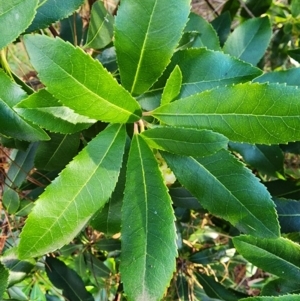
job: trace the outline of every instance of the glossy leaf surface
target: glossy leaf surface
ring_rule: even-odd
[[[0,28],[5,29],[1,31],[0,40],[0,50],[4,47],[15,40],[30,24],[34,17],[36,13],[36,8],[38,4],[38,0],[13,0],[9,1],[1,0],[0,3]]]
[[[74,47],[58,38],[55,39],[44,36],[30,36],[28,35],[23,38],[32,63],[38,72],[41,80],[47,87],[48,91],[52,94],[64,104],[72,109],[79,114],[102,121],[118,123],[132,122],[137,121],[140,117],[141,111],[137,102],[127,91],[120,86],[112,76],[98,61],[94,60],[80,49]]]
[[[64,263],[58,259],[51,257],[46,257],[46,264],[45,266],[47,275],[51,282],[58,288],[62,290],[62,295],[69,300],[76,301],[94,301],[93,296],[86,289],[84,283],[75,271],[71,269]]]
[[[250,236],[240,236],[232,238],[234,245],[239,253],[246,259],[256,266],[283,279],[288,279],[299,282],[300,276],[300,246],[290,240],[281,237],[276,239],[261,238]]]
[[[14,82],[11,79],[1,68],[0,70],[0,81],[1,85],[0,94],[0,133],[3,135],[21,140],[32,141],[44,140],[48,140],[49,138],[45,132],[37,126],[27,122],[16,113],[13,108],[14,106],[27,97],[27,94]]]
[[[112,40],[114,19],[112,15],[107,11],[103,3],[98,1],[93,4],[91,14],[89,26],[87,36],[87,41],[85,47],[88,47],[96,49],[100,49],[104,47],[109,44]]]
[[[258,76],[261,75],[261,70],[250,65],[250,64],[243,62],[221,52],[213,51],[202,48],[198,49],[188,49],[181,51],[175,53],[170,64],[163,75],[159,80],[155,87],[163,87],[170,73],[177,64],[182,72],[182,85],[180,95],[181,98],[197,93],[217,87],[249,81]]]
[[[158,108],[151,113],[163,123],[174,126],[204,129],[209,129],[221,133],[233,141],[250,143],[267,144],[285,143],[289,141],[293,141],[300,140],[299,122],[300,120],[300,102],[299,104],[300,91],[295,87],[282,85],[254,84],[247,83],[234,86],[222,87],[191,96],[187,98],[178,100]]]
[[[160,127],[155,128],[144,131],[141,135],[151,147],[156,149],[163,150],[173,153],[181,155],[192,156],[200,157],[210,155],[216,152],[222,148],[227,148],[228,139],[222,135],[207,130],[187,129],[184,128]]]
[[[246,21],[236,28],[232,34],[228,38],[223,48],[223,51],[242,60],[250,63],[256,65],[264,54],[269,44],[271,38],[272,32],[270,21],[268,17],[264,17],[262,18],[253,18]]]
[[[19,247],[19,253],[20,257],[25,258],[38,256],[53,251],[67,243],[83,228],[92,215],[106,203],[115,187],[118,178],[122,160],[126,136],[124,127],[117,124],[108,127],[91,141],[73,160],[60,174],[51,184],[40,197],[28,218],[21,234],[21,239]],[[38,223],[39,227],[35,227]]]
[[[287,85],[296,86],[300,86],[300,68],[290,68],[292,69],[276,71],[267,73],[266,73],[253,80],[253,82],[266,83],[264,82],[275,83],[282,83]]]
[[[54,97],[47,91],[42,89],[37,92],[31,95],[19,103],[14,107],[15,111],[21,116],[35,124],[39,125],[41,127],[51,131],[66,134],[77,132],[86,128],[87,128],[96,122],[96,120],[87,118],[76,113],[68,107],[64,106]]]
[[[149,89],[161,74],[168,64],[175,49],[179,41],[190,11],[190,0],[179,0],[171,6],[169,0],[126,0],[121,2],[115,24],[115,44],[122,83],[125,88],[133,94],[141,94]]]
[[[163,153],[164,158],[180,183],[196,196],[203,207],[209,210],[209,212],[223,218],[228,221],[236,227],[242,232],[262,237],[277,237],[279,234],[279,226],[275,210],[275,206],[269,194],[263,185],[260,184],[258,179],[234,157],[228,151],[222,150],[213,155],[199,159]],[[264,218],[267,214],[268,219]]]
[[[31,32],[36,30],[45,28],[57,21],[65,18],[72,14],[84,1],[82,0],[70,0],[66,1],[54,0],[39,0],[40,5],[37,11],[37,14],[29,28],[28,27],[27,32]]]
[[[151,150],[143,139],[136,134],[133,138],[130,150],[127,168],[127,175],[122,214],[122,230],[121,234],[122,244],[122,258],[120,268],[125,291],[130,301],[142,300],[149,301],[161,299],[166,287],[169,283],[175,268],[175,258],[177,254],[176,239],[176,235],[173,212],[171,204],[171,200],[169,196],[156,160]]]

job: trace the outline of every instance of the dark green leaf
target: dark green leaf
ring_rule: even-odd
[[[212,21],[211,24],[217,33],[220,41],[221,46],[223,46],[226,41],[228,36],[229,36],[231,29],[231,19],[229,11],[226,11]]]
[[[226,256],[226,250],[224,247],[220,246],[216,246],[216,247],[207,248],[198,252],[194,253],[190,256],[189,255],[189,260],[194,263],[206,265],[207,264],[211,264],[216,261],[219,261],[222,257]]]
[[[110,251],[120,250],[121,248],[121,242],[119,240],[115,239],[101,239],[95,243],[95,246],[97,246],[97,249],[112,252]]]
[[[132,122],[136,121],[140,118],[141,112],[139,105],[133,97],[123,88],[117,82],[98,61],[93,59],[79,48],[75,48],[70,44],[63,41],[59,38],[54,39],[44,36],[32,36],[28,35],[23,38],[32,63],[38,72],[41,79],[47,87],[48,91],[52,94],[64,104],[72,109],[77,113],[92,118],[103,121],[118,123]]]
[[[177,100],[171,103],[158,108],[152,112],[152,115],[167,125],[192,128],[205,129],[209,129],[221,133],[233,141],[242,142],[264,144],[270,144],[283,143],[300,140],[300,132],[298,127],[299,121],[300,104],[299,100],[300,94],[300,90],[296,87],[281,85],[269,84],[255,84],[247,83],[234,86],[230,86],[217,88],[194,95],[184,99]]]
[[[271,195],[277,197],[282,197],[292,199],[300,200],[300,185],[296,181],[290,180],[274,180],[276,181],[265,182],[264,184],[267,188]]]
[[[297,142],[291,142],[287,144],[284,144],[280,145],[281,148],[285,153],[300,154],[300,143],[299,141]]]
[[[21,140],[32,141],[44,140],[48,140],[49,138],[45,132],[37,126],[25,121],[13,110],[13,106],[14,106],[27,97],[27,94],[14,82],[11,79],[1,68],[0,71],[0,82],[1,86],[0,93],[0,134]]]
[[[60,21],[60,32],[59,36],[64,40],[69,42],[74,45],[80,45],[85,36],[83,36],[84,32],[83,31],[83,22],[81,17],[76,11],[75,13],[67,18]]]
[[[72,14],[85,0],[70,0],[66,1],[54,0],[39,0],[40,5],[37,11],[37,13],[31,25],[27,30],[27,32],[31,32],[36,30],[45,28],[57,21],[65,18]]]
[[[276,239],[261,238],[250,236],[240,236],[232,238],[234,245],[239,253],[246,259],[256,266],[281,278],[299,282],[300,276],[300,246],[290,240],[281,237]]]
[[[291,7],[292,16],[295,18],[297,18],[300,14],[300,0],[292,0]]]
[[[176,280],[175,289],[176,295],[175,295],[173,300],[179,300],[181,301],[190,300],[190,294],[191,288],[189,287],[189,283],[185,275],[181,273],[179,275],[178,273]]]
[[[283,153],[280,147],[276,145],[253,145],[245,143],[230,143],[229,145],[231,149],[241,154],[243,157],[246,163],[255,168],[259,171],[267,175],[275,177],[279,177],[283,178],[283,166],[284,158]]]
[[[50,171],[57,170],[61,170],[71,161],[73,157],[77,154],[80,142],[80,137],[79,132],[71,135],[49,134],[52,140],[48,141],[39,143],[35,159],[35,167],[42,170]]]
[[[282,233],[299,232],[300,232],[300,202],[298,201],[285,199],[273,198],[276,208],[277,211]]]
[[[96,57],[106,69],[112,73],[116,71],[118,68],[115,49],[114,47],[110,47],[105,49]]]
[[[230,13],[231,19],[235,19],[234,18],[240,7],[240,1],[238,0],[227,0],[225,4],[222,9],[222,14],[228,11]]]
[[[279,226],[274,204],[269,194],[263,185],[260,184],[258,179],[234,157],[228,151],[222,150],[213,155],[199,159],[163,153],[166,162],[182,185],[186,187],[199,201],[203,207],[209,210],[209,212],[223,218],[231,223],[241,231],[247,233],[262,237],[277,237],[279,234]],[[264,218],[267,214],[268,219]],[[264,210],[261,210],[263,204]]]
[[[122,246],[122,258],[120,268],[125,291],[129,301],[143,300],[148,301],[161,299],[166,287],[169,283],[175,268],[175,258],[177,254],[176,239],[176,232],[174,222],[174,216],[171,204],[171,200],[169,196],[156,160],[151,150],[143,139],[139,135],[134,135],[128,158],[126,185],[123,204],[122,215],[122,230],[121,234]]]
[[[87,39],[85,47],[88,48],[92,48],[99,49],[103,48],[107,45],[112,41],[113,31],[114,18],[106,9],[103,3],[98,1],[93,4],[91,14],[89,26],[87,35]]]
[[[283,279],[279,278],[279,279],[272,280],[268,282],[263,287],[261,291],[261,295],[272,296],[279,296],[284,294],[295,293],[300,293],[299,283],[291,281],[292,280]]]
[[[50,93],[43,89],[31,95],[19,103],[14,107],[15,111],[21,116],[33,123],[53,132],[57,132],[65,134],[74,133],[82,130],[87,128],[96,122],[96,120],[87,118],[76,113],[72,110],[64,106],[54,97]]]
[[[63,262],[55,258],[51,257],[46,257],[46,266],[45,264],[47,275],[50,280],[57,288],[62,289],[63,296],[69,300],[76,301],[94,301],[93,297],[86,289],[82,280],[75,271],[66,266]]]
[[[169,190],[169,193],[172,199],[174,205],[178,207],[184,208],[197,210],[199,209],[203,209],[203,208],[199,202],[189,191],[182,187],[178,187],[174,188],[171,187]]]
[[[255,16],[258,17],[267,12],[267,11],[270,7],[272,3],[272,0],[259,0],[261,1],[253,0],[247,0],[245,3],[246,8],[247,6],[248,11],[243,7],[241,11],[241,16],[247,18]],[[249,11],[251,12],[251,15],[249,16],[248,10]]]
[[[141,94],[149,89],[161,74],[168,64],[177,45],[180,39],[182,31],[188,19],[188,15],[190,10],[190,0],[178,0],[171,6],[169,0],[126,0],[121,2],[116,19],[115,28],[115,44],[122,83],[125,88],[133,94]]]
[[[266,73],[254,79],[253,82],[266,83],[264,82],[275,83],[282,83],[287,85],[296,86],[300,86],[300,68],[290,68],[292,69],[276,71],[267,73]]]
[[[300,297],[300,295],[292,294],[294,295],[288,295],[275,297],[271,296],[269,297],[252,297],[240,299],[239,301],[298,301]]]
[[[190,31],[194,31],[199,32],[199,34],[194,40],[192,44],[192,46],[196,48],[205,47],[212,50],[217,50],[215,51],[221,50],[219,40],[215,30],[214,30],[213,26],[200,16],[194,13],[190,13],[189,17],[189,21],[188,21],[184,30],[186,32]]]
[[[170,73],[177,64],[182,72],[182,85],[179,99],[197,93],[217,87],[222,86],[239,83],[246,82],[253,79],[261,74],[261,70],[241,61],[222,53],[201,48],[199,49],[188,49],[176,52],[172,59],[171,63],[168,67],[165,72],[156,85],[159,87],[163,87]]]
[[[89,270],[94,277],[103,277],[108,278],[111,273],[108,267],[101,261],[96,257],[93,255],[89,253],[88,253],[86,254],[85,255],[85,259]]]
[[[38,256],[55,250],[67,243],[84,227],[93,214],[103,206],[109,198],[115,187],[120,171],[124,148],[126,135],[124,126],[116,124],[108,127],[90,142],[67,166],[45,191],[40,197],[28,218],[21,234],[21,240],[19,246],[19,251],[20,257],[25,258]]]
[[[157,149],[162,150],[181,155],[192,156],[200,157],[210,155],[218,151],[223,148],[227,148],[228,139],[222,135],[206,130],[186,129],[182,128],[162,127],[158,127],[144,131],[141,135],[150,147]]]
[[[300,48],[296,48],[298,49],[294,49],[288,50],[288,55],[292,58],[298,62],[300,62]]]
[[[0,50],[4,47],[15,40],[30,24],[34,17],[36,13],[36,9],[38,4],[38,0],[12,0],[8,1],[2,0],[0,2],[0,28],[2,28],[0,38]]]
[[[8,281],[9,273],[5,266],[0,262],[0,297],[1,299],[7,287],[8,283]]]
[[[4,191],[2,198],[2,203],[6,209],[9,214],[13,214],[18,210],[20,203],[19,195],[18,194],[15,190],[8,188]]]
[[[256,65],[264,54],[269,44],[271,38],[272,32],[270,21],[268,17],[264,17],[262,18],[254,18],[250,19],[243,23],[235,29],[233,33],[229,36],[223,48],[224,52],[241,59],[242,60],[250,63]]]

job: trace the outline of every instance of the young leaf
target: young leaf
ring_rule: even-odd
[[[203,48],[197,49],[191,49],[182,50],[175,53],[170,64],[162,76],[154,86],[159,88],[164,86],[171,72],[177,64],[182,72],[182,85],[180,94],[180,98],[186,97],[191,95],[197,93],[217,87],[233,84],[241,83],[249,81],[258,76],[263,72],[257,68],[223,53],[209,50]]]
[[[173,153],[181,155],[192,156],[200,157],[210,155],[218,151],[222,148],[227,148],[228,140],[226,137],[217,133],[207,130],[187,129],[183,128],[161,127],[157,127],[143,132],[141,135],[144,139],[151,147],[156,149],[163,150]]]
[[[107,45],[112,41],[113,31],[114,18],[106,9],[103,3],[98,1],[93,4],[91,14],[89,26],[87,36],[87,40],[85,48],[92,48],[99,49],[103,48]]]
[[[171,278],[175,268],[175,258],[177,254],[176,242],[176,232],[174,222],[174,217],[170,199],[156,160],[151,150],[141,136],[135,135],[133,138],[128,160],[126,185],[122,211],[122,230],[121,234],[122,244],[122,258],[120,268],[125,291],[129,301],[143,300],[144,301],[160,300]]]
[[[180,183],[188,189],[193,195],[197,197],[202,206],[214,214],[227,220],[242,232],[262,237],[275,237],[279,236],[279,226],[274,204],[268,192],[263,185],[260,184],[258,179],[234,157],[227,150],[222,150],[213,155],[199,159],[163,153],[164,158]],[[268,216],[267,220],[264,216]]]
[[[202,47],[206,47],[209,49],[218,51],[221,50],[220,45],[220,43],[217,35],[216,32],[210,23],[208,23],[205,19],[198,15],[194,13],[190,13],[189,17],[189,21],[188,21],[184,30],[186,32],[191,31],[195,31],[200,33],[195,39],[193,43],[193,47],[198,48]]]
[[[41,129],[37,126],[23,120],[13,109],[13,107],[27,97],[27,94],[14,82],[11,79],[1,68],[0,70],[0,81],[1,85],[0,94],[0,133],[5,136],[16,138],[16,139],[30,141],[47,140],[49,139],[48,135]]]
[[[0,298],[2,298],[2,294],[3,295],[8,284],[9,271],[6,269],[4,265],[0,262]]]
[[[62,289],[62,294],[67,300],[78,301],[94,301],[93,296],[86,289],[83,281],[75,271],[71,269],[64,263],[58,259],[51,257],[46,257],[46,271],[47,275],[50,280],[57,288]]]
[[[171,103],[158,108],[151,114],[165,124],[174,126],[203,129],[209,129],[221,133],[233,141],[262,144],[274,144],[283,143],[300,140],[299,122],[300,102],[299,104],[300,90],[296,87],[271,84],[255,84],[247,83],[234,86],[230,86],[217,88],[194,95],[184,99],[177,100]]]
[[[171,102],[179,95],[181,87],[182,81],[182,74],[180,69],[177,64],[169,76],[169,77],[164,88],[161,100],[161,105],[163,105]]]
[[[238,252],[246,259],[256,266],[263,269],[265,271],[274,274],[281,278],[299,282],[300,278],[300,246],[290,240],[281,237],[276,239],[261,238],[250,236],[246,236],[242,236],[234,237],[233,240],[234,245]]]
[[[232,34],[228,38],[223,48],[224,52],[241,59],[242,60],[250,63],[256,65],[264,54],[269,44],[271,38],[272,32],[272,28],[268,17],[261,18],[253,18],[246,21],[236,28]]]
[[[50,133],[51,140],[44,142],[40,142],[37,149],[37,153],[35,159],[35,167],[42,170],[48,171],[61,170],[71,161],[73,157],[77,154],[80,142],[80,134],[76,133],[71,135],[67,135],[55,134]]]
[[[123,88],[117,82],[112,76],[97,60],[93,60],[92,57],[83,52],[80,48],[76,48],[58,38],[55,39],[44,36],[34,36],[28,35],[23,38],[32,63],[39,73],[39,77],[47,87],[47,90],[64,104],[72,109],[77,113],[88,117],[107,122],[120,123],[133,122],[138,120],[141,115],[141,110],[136,100]]]
[[[149,89],[161,74],[169,63],[173,53],[180,39],[182,31],[187,21],[190,10],[190,0],[178,0],[171,6],[169,0],[126,0],[121,2],[115,24],[115,44],[122,83],[125,88],[133,94],[141,94]]]
[[[0,0],[0,26],[3,30],[1,31],[0,40],[0,50],[7,45],[15,40],[30,24],[34,17],[36,13],[36,9],[38,4],[38,0],[12,0],[8,1],[4,0]]]
[[[87,118],[87,117],[79,115],[69,108],[64,106],[54,97],[48,92],[44,89],[42,89],[37,92],[32,94],[27,98],[22,101],[15,106],[14,109],[18,114],[31,122],[53,132],[57,132],[65,134],[74,133],[82,130],[87,128],[96,122],[96,120]]]
[[[46,189],[40,197],[28,218],[21,234],[21,240],[19,246],[19,254],[21,258],[35,257],[55,250],[61,247],[77,235],[94,213],[102,207],[109,198],[116,185],[121,165],[125,142],[126,135],[124,126],[116,124],[108,127],[90,142]]]
[[[37,11],[37,13],[32,23],[26,32],[32,32],[38,29],[42,29],[47,27],[53,23],[57,21],[65,18],[72,14],[85,0],[70,0],[66,1],[54,0],[39,0],[40,5]]]

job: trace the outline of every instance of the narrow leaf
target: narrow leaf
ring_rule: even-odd
[[[163,91],[161,102],[162,105],[172,102],[179,94],[180,92],[182,81],[182,74],[180,69],[177,64],[171,73],[166,83],[165,87]]]
[[[14,138],[21,140],[32,141],[44,140],[48,140],[49,138],[45,132],[37,126],[25,121],[14,111],[13,106],[17,104],[28,96],[15,82],[14,83],[11,79],[1,68],[0,70],[0,82],[1,86],[0,93],[0,132],[2,135]]]
[[[169,63],[172,55],[179,41],[190,11],[190,0],[178,0],[175,4],[170,6],[169,0],[126,0],[121,2],[116,19],[115,28],[115,44],[122,83],[125,88],[133,94],[141,94],[149,89],[161,74]]]
[[[79,133],[77,134],[68,135],[54,134],[49,134],[52,140],[44,142],[40,142],[37,149],[37,153],[35,159],[35,167],[42,170],[48,171],[61,170],[71,161],[73,157],[77,154],[80,142],[80,137]]]
[[[256,65],[264,54],[269,44],[271,38],[272,32],[270,21],[268,17],[261,18],[253,18],[246,21],[236,28],[232,34],[228,38],[223,48],[224,52],[241,59],[242,60],[250,63]]]
[[[180,93],[180,98],[189,96],[193,94],[221,86],[246,82],[251,80],[260,75],[261,75],[262,71],[255,67],[254,67],[247,63],[243,62],[221,52],[213,51],[204,48],[196,49],[191,49],[182,50],[175,53],[170,64],[162,76],[155,85],[155,88],[159,88],[164,86],[171,72],[177,64],[182,72],[182,85]]]
[[[269,84],[253,84],[247,83],[234,86],[222,87],[191,96],[187,98],[178,100],[158,108],[151,113],[163,123],[174,126],[204,129],[209,129],[221,133],[233,141],[262,144],[270,144],[283,143],[300,140],[299,122],[300,120],[300,102],[299,104],[300,91],[296,87],[281,85]]]
[[[0,263],[0,297],[1,299],[7,287],[8,283],[9,272],[1,262]]]
[[[106,9],[103,3],[98,1],[93,4],[91,14],[89,26],[87,36],[87,41],[85,47],[88,47],[98,49],[104,48],[107,45],[112,41],[113,31],[114,18]]]
[[[193,195],[197,197],[202,206],[207,209],[211,213],[227,220],[242,232],[262,237],[277,237],[279,234],[279,227],[275,207],[268,192],[263,185],[260,184],[258,179],[234,157],[228,151],[222,150],[213,155],[199,159],[191,157],[186,157],[164,153],[163,156],[173,172],[182,185],[186,187]],[[264,218],[267,214],[268,219]],[[263,205],[264,210],[261,209]]]
[[[152,152],[144,140],[136,134],[133,138],[128,160],[126,185],[122,213],[122,230],[121,234],[122,244],[122,258],[120,268],[125,291],[129,301],[134,301],[141,300],[145,301],[160,300],[171,278],[175,268],[175,258],[177,254],[176,241],[176,232],[174,222],[174,217],[170,199],[156,160]]]
[[[157,149],[162,150],[181,155],[192,156],[200,157],[210,155],[218,151],[222,148],[227,148],[228,140],[226,137],[217,133],[207,130],[187,129],[183,128],[161,127],[157,127],[143,132],[141,135],[150,146]]]
[[[19,254],[21,258],[35,257],[55,250],[72,240],[85,225],[95,212],[101,208],[109,198],[115,187],[120,170],[126,137],[124,127],[117,124],[108,127],[91,141],[73,160],[50,185],[40,197],[28,218],[21,234],[21,239],[19,247]]]
[[[266,83],[266,82],[273,83],[280,83],[288,85],[296,86],[300,86],[300,68],[290,68],[292,69],[276,71],[267,73],[266,73],[254,79],[253,82]]]
[[[65,134],[74,133],[82,130],[87,128],[96,122],[96,120],[87,118],[87,117],[79,115],[69,108],[64,106],[54,97],[50,93],[43,89],[42,89],[37,92],[30,95],[30,96],[19,103],[14,107],[15,111],[21,116],[33,123],[41,127],[51,131]]]
[[[136,100],[123,88],[117,82],[112,76],[97,60],[93,60],[92,57],[83,52],[80,48],[76,48],[58,38],[55,39],[44,36],[34,36],[28,35],[23,38],[32,63],[39,73],[39,77],[47,87],[47,90],[64,104],[72,109],[77,113],[92,118],[108,122],[121,123],[132,122],[136,121],[140,118],[141,112],[140,108]]]
[[[39,7],[35,18],[30,26],[27,30],[27,32],[31,32],[36,30],[45,28],[57,21],[65,18],[72,14],[84,1],[82,0],[70,0],[66,1],[54,0],[39,0]]]
[[[300,246],[290,240],[281,237],[276,239],[261,238],[250,236],[239,236],[233,238],[233,243],[237,250],[242,256],[253,264],[267,272],[274,274],[281,278],[299,282],[300,278]]]
[[[69,300],[76,301],[94,301],[93,297],[86,289],[83,281],[74,270],[71,269],[64,263],[58,259],[51,257],[46,257],[46,266],[45,264],[47,275],[50,280],[57,288],[62,289],[63,296]]]
[[[4,0],[0,0],[0,28],[5,29],[1,31],[0,42],[0,50],[4,47],[15,40],[30,24],[34,17],[36,13],[36,9],[38,4],[38,0],[12,0],[8,1]]]

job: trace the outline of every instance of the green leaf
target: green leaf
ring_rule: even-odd
[[[70,0],[66,1],[54,0],[39,0],[40,5],[37,11],[37,13],[33,21],[30,26],[27,30],[27,32],[31,32],[36,30],[45,28],[57,21],[65,18],[72,14],[85,0]]]
[[[286,180],[277,180],[263,183],[271,194],[271,195],[277,197],[282,197],[292,199],[300,199],[300,188],[299,184],[295,181],[290,179]]]
[[[241,293],[230,289],[226,289],[223,285],[217,282],[211,277],[204,274],[196,273],[196,277],[198,281],[204,289],[207,295],[212,298],[217,298],[221,300],[232,301],[239,301],[242,296],[246,296]]]
[[[20,201],[18,193],[14,190],[9,188],[4,191],[2,198],[2,203],[6,209],[9,214],[14,214],[18,209],[20,205]]]
[[[292,241],[282,237],[275,239],[261,238],[250,236],[241,236],[232,238],[234,245],[238,252],[246,259],[256,266],[281,278],[299,282],[300,278],[300,246]]]
[[[0,298],[2,298],[2,296],[4,293],[7,287],[8,283],[9,272],[8,271],[2,263],[0,261]]]
[[[267,297],[253,297],[240,299],[240,301],[298,301],[300,297],[300,295],[299,294],[295,295],[297,294],[290,295],[289,293],[289,295],[274,297],[273,296]]]
[[[177,254],[176,239],[176,232],[174,222],[174,216],[171,204],[171,200],[169,196],[156,160],[151,150],[143,139],[139,135],[134,135],[128,159],[126,184],[122,212],[122,229],[121,233],[122,249],[122,258],[120,268],[125,291],[129,301],[144,300],[142,301],[160,300],[162,297],[175,269],[175,258]]]
[[[36,13],[36,9],[38,4],[38,0],[12,0],[10,1],[0,0],[0,27],[5,30],[1,30],[0,43],[0,50],[7,45],[12,42],[30,25]]]
[[[177,64],[169,76],[169,77],[164,88],[161,100],[161,104],[163,105],[171,102],[179,95],[181,87],[182,81],[182,74],[180,69]]]
[[[58,259],[51,257],[46,257],[46,262],[45,266],[47,275],[50,280],[57,288],[62,289],[62,294],[67,300],[78,301],[94,301],[93,297],[86,289],[84,283],[75,271],[71,269]]]
[[[205,47],[209,49],[218,51],[221,50],[219,40],[215,30],[214,30],[213,26],[200,16],[194,13],[190,13],[189,17],[189,21],[188,21],[184,30],[186,32],[190,31],[194,31],[199,32],[199,34],[195,39],[192,45],[196,48]]]
[[[98,1],[93,4],[91,14],[86,43],[85,48],[92,48],[99,49],[103,48],[109,44],[112,40],[113,32],[114,17],[107,11],[103,3],[103,2]]]
[[[272,0],[259,0],[261,1],[253,0],[247,0],[245,3],[245,5],[251,13],[253,15],[257,17],[258,17],[267,12],[267,11],[270,7],[272,3]],[[243,7],[241,11],[241,16],[247,18],[252,17],[254,16],[249,16],[249,14],[245,8]]]
[[[212,247],[206,248],[198,252],[194,253],[190,256],[189,257],[189,261],[193,262],[194,263],[205,265],[215,263],[213,262],[219,261],[222,257],[226,256],[226,250],[224,247],[220,246],[214,246],[216,247]]]
[[[27,94],[14,82],[11,79],[1,68],[0,70],[0,82],[1,86],[0,93],[0,122],[0,133],[3,135],[21,140],[32,141],[44,140],[48,140],[49,138],[45,132],[37,126],[25,121],[14,111],[13,107],[27,97]]]
[[[46,297],[39,284],[38,283],[34,283],[34,285],[32,287],[30,294],[30,300],[36,300],[43,301],[47,301],[46,298]]]
[[[64,106],[54,97],[50,93],[43,89],[31,95],[19,103],[14,107],[15,111],[21,116],[33,123],[37,125],[53,132],[57,132],[65,134],[74,133],[82,130],[87,128],[96,122],[96,120],[87,118],[87,117],[79,115],[69,108]]]
[[[77,154],[80,142],[80,133],[76,134],[69,135],[53,134],[49,134],[52,140],[48,141],[39,143],[35,160],[35,167],[39,169],[48,171],[61,170],[71,161],[73,157]]]
[[[138,120],[141,115],[141,110],[135,99],[123,88],[117,82],[97,60],[93,60],[92,57],[83,52],[80,48],[76,48],[58,38],[55,39],[44,36],[32,36],[28,35],[23,38],[32,63],[35,68],[39,73],[39,77],[47,87],[47,90],[65,105],[72,109],[77,113],[92,118],[108,122],[120,123],[133,122]]]
[[[210,155],[218,151],[222,148],[227,148],[228,139],[222,135],[207,130],[187,129],[183,128],[161,127],[154,128],[144,131],[141,135],[150,147],[157,149],[162,150],[181,155],[192,156],[200,157]]]
[[[171,72],[177,64],[182,72],[182,85],[179,99],[190,95],[217,87],[233,84],[241,83],[249,81],[258,76],[263,72],[257,68],[223,53],[200,48],[201,49],[188,49],[176,52],[173,57],[171,63],[166,70],[155,86],[156,87],[160,88],[164,86]]]
[[[280,83],[293,86],[300,86],[300,68],[290,68],[292,69],[276,71],[267,73],[266,73],[254,79],[253,82],[266,83],[264,82],[275,83]]]
[[[240,5],[241,5],[239,0],[227,0],[225,4],[222,9],[222,14],[227,11],[230,13],[231,19],[235,19],[234,18],[240,7]]]
[[[224,52],[241,59],[242,60],[250,63],[256,65],[264,54],[269,44],[271,38],[272,32],[270,21],[268,17],[261,18],[253,18],[246,21],[236,28],[232,34],[228,38],[223,48]]]
[[[272,280],[267,282],[263,287],[261,291],[261,295],[272,296],[279,296],[284,294],[293,293],[298,293],[299,295],[300,291],[299,284],[290,280],[278,278],[279,279]]]
[[[115,26],[115,44],[122,83],[125,88],[133,94],[141,94],[149,89],[161,74],[169,63],[175,49],[180,39],[182,31],[187,21],[190,10],[190,0],[178,0],[175,4],[170,6],[169,0],[126,0],[121,2],[116,19]]]
[[[102,277],[106,278],[110,276],[111,273],[108,267],[101,261],[96,257],[93,255],[89,253],[85,254],[85,260],[87,264],[87,266],[89,270],[94,277]]]
[[[233,156],[227,150],[222,150],[213,155],[199,159],[163,153],[162,155],[180,183],[188,189],[199,201],[203,207],[211,213],[227,220],[242,232],[262,237],[277,237],[279,234],[279,226],[274,204],[268,192],[263,185],[260,184],[258,179]],[[268,216],[267,220],[264,216]]]
[[[70,16],[60,21],[60,32],[59,34],[60,38],[64,40],[69,42],[74,45],[79,45],[84,42],[84,41],[86,37],[86,31],[83,31],[83,24],[82,17],[76,12],[75,12]]]
[[[276,208],[277,211],[282,233],[300,232],[300,201],[285,199],[273,198]]]
[[[171,103],[158,108],[151,113],[155,117],[165,124],[173,126],[203,129],[209,129],[221,133],[233,141],[262,144],[274,144],[283,143],[300,140],[299,121],[300,104],[299,102],[300,92],[296,87],[281,85],[269,84],[255,84],[247,83],[234,86],[222,87],[196,94],[184,99],[177,100]]]
[[[188,286],[190,286],[186,276],[182,273],[181,273],[177,275],[175,287],[175,296],[173,296],[173,300],[190,300],[190,294],[191,288]]]
[[[121,165],[125,142],[126,135],[124,126],[116,124],[108,127],[90,142],[73,160],[47,188],[37,201],[35,206],[28,218],[21,234],[21,240],[19,246],[19,254],[21,258],[35,257],[55,250],[72,240],[85,225],[95,212],[101,208],[109,198],[116,185]]]
[[[211,22],[211,24],[217,33],[220,41],[221,46],[223,46],[227,39],[230,33],[231,29],[231,19],[229,11],[226,11],[220,15]]]
[[[283,178],[284,171],[283,168],[284,158],[283,153],[281,149],[278,145],[253,145],[245,143],[230,143],[229,145],[231,149],[241,154],[245,162],[255,168],[259,171],[267,175],[275,177],[279,177]]]
[[[297,18],[300,14],[300,0],[292,0],[291,7],[292,16],[295,18]]]
[[[292,49],[287,51],[288,55],[292,58],[298,62],[300,62],[300,48],[295,48],[297,49]]]
[[[172,199],[174,205],[178,207],[190,209],[198,210],[203,208],[199,202],[189,191],[182,187],[171,187],[169,191],[169,193]]]

